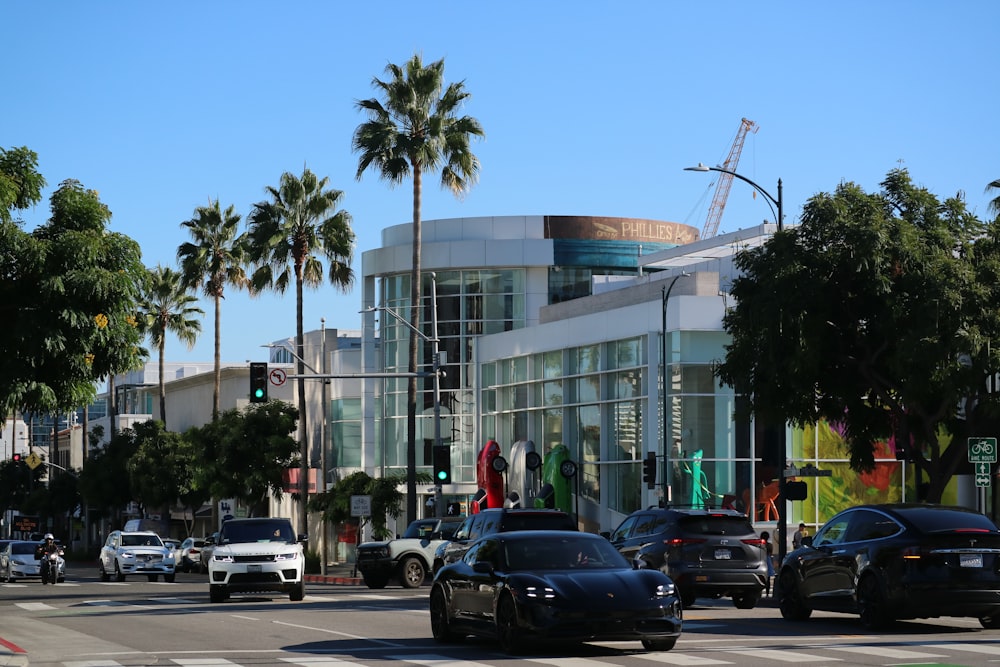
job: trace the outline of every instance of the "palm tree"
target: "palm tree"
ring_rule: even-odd
[[[155,269],[149,270],[149,278],[139,305],[140,317],[144,318],[143,327],[159,354],[159,396],[161,420],[166,428],[164,363],[165,357],[165,340],[168,332],[175,335],[191,349],[195,343],[201,331],[201,322],[194,316],[204,316],[204,311],[195,305],[198,299],[184,286],[181,273],[168,267],[157,265]]]
[[[382,179],[395,186],[412,174],[413,184],[413,229],[410,295],[410,322],[408,372],[407,457],[407,515],[411,520],[417,516],[416,500],[416,412],[418,333],[420,328],[421,286],[421,202],[423,173],[441,170],[441,185],[457,196],[463,195],[477,179],[481,164],[470,148],[470,138],[485,136],[480,123],[470,116],[456,116],[458,109],[469,96],[462,81],[443,86],[444,59],[423,66],[420,55],[414,55],[403,67],[389,63],[386,69],[388,80],[373,79],[372,86],[384,96],[384,103],[376,99],[359,100],[356,105],[369,119],[356,128],[352,142],[353,150],[360,155],[356,176],[359,180],[368,168],[374,166]]]
[[[986,188],[986,193],[994,192],[998,192],[998,195],[989,203],[988,208],[989,212],[1000,216],[1000,178],[989,183]]]
[[[328,275],[331,284],[345,291],[354,283],[354,276],[351,266],[355,237],[351,227],[351,216],[347,211],[336,209],[343,195],[341,190],[326,189],[328,178],[320,179],[306,167],[300,179],[290,172],[283,173],[278,187],[265,187],[270,200],[256,203],[248,219],[248,253],[256,269],[251,276],[253,292],[269,289],[284,293],[294,277],[296,301],[296,351],[297,363],[300,454],[300,533],[307,534],[308,451],[306,431],[306,411],[303,315],[303,287],[318,288],[324,281],[324,269],[319,252],[329,261]]]
[[[241,216],[236,213],[232,205],[222,212],[218,199],[206,207],[198,207],[193,218],[181,223],[191,234],[193,241],[184,243],[178,248],[177,255],[180,262],[184,285],[189,288],[203,287],[204,294],[212,298],[214,302],[214,373],[213,420],[220,414],[221,362],[221,302],[227,284],[240,289],[249,287],[249,280],[246,275],[244,237],[238,233]]]

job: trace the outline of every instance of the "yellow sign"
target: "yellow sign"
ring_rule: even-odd
[[[32,469],[37,468],[44,461],[37,454],[33,452],[26,457],[26,462],[28,466]]]

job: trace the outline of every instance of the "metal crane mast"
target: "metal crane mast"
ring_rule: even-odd
[[[719,178],[715,193],[700,238],[710,238],[716,235],[726,203],[733,178],[730,174],[719,172]],[[728,156],[720,168],[736,171],[747,133],[756,133],[760,127],[753,121],[742,117],[740,126]]]

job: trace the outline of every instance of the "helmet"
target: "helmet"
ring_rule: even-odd
[[[52,533],[46,533],[44,536],[44,540],[48,541],[49,540],[54,540],[54,537]]]

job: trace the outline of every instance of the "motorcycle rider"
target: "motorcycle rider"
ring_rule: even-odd
[[[58,555],[61,551],[61,547],[54,542],[54,537],[52,533],[46,533],[43,538],[43,542],[36,547],[35,556],[36,560],[40,560],[40,572],[43,585],[48,583],[48,567],[58,567],[57,561],[50,561],[48,556],[53,553]],[[58,571],[55,576],[58,577]]]

